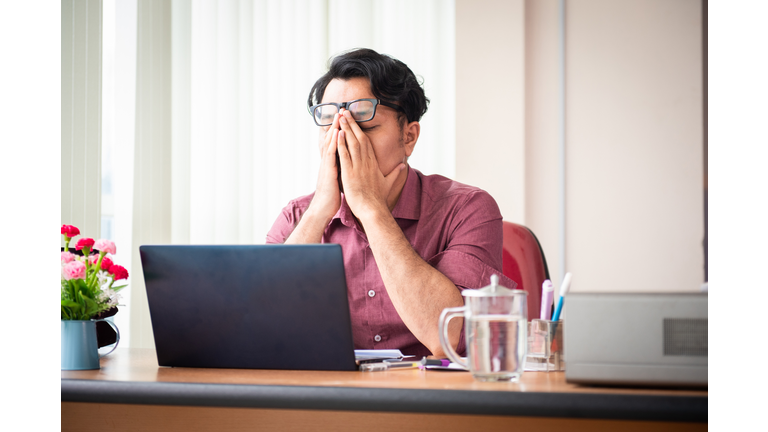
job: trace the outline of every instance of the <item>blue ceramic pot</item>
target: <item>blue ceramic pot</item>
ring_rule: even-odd
[[[120,337],[119,331],[114,323],[104,320],[61,320],[61,370],[83,370],[100,369],[99,359],[104,356],[112,352],[118,346]],[[114,327],[117,334],[117,341],[112,350],[105,354],[100,356],[98,352],[98,346],[95,325],[97,321],[105,321]]]

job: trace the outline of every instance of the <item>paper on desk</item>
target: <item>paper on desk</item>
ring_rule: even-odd
[[[377,350],[354,350],[356,360],[385,359],[402,359],[404,356],[400,350],[396,349],[383,349]]]

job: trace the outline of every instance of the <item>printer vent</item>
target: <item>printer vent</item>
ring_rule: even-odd
[[[708,319],[682,319],[666,318],[663,320],[664,342],[664,356],[708,356]]]

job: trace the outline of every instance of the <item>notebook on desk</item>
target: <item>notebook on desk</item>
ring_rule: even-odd
[[[357,370],[353,342],[341,246],[333,244],[309,245],[192,246],[188,245],[147,245],[139,247],[157,355],[159,366],[223,368],[319,370]]]

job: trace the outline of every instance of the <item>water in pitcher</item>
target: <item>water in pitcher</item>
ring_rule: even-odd
[[[517,315],[480,315],[469,317],[467,331],[467,350],[470,367],[476,379],[486,381],[517,380],[523,371],[527,345],[527,321],[524,317]]]

